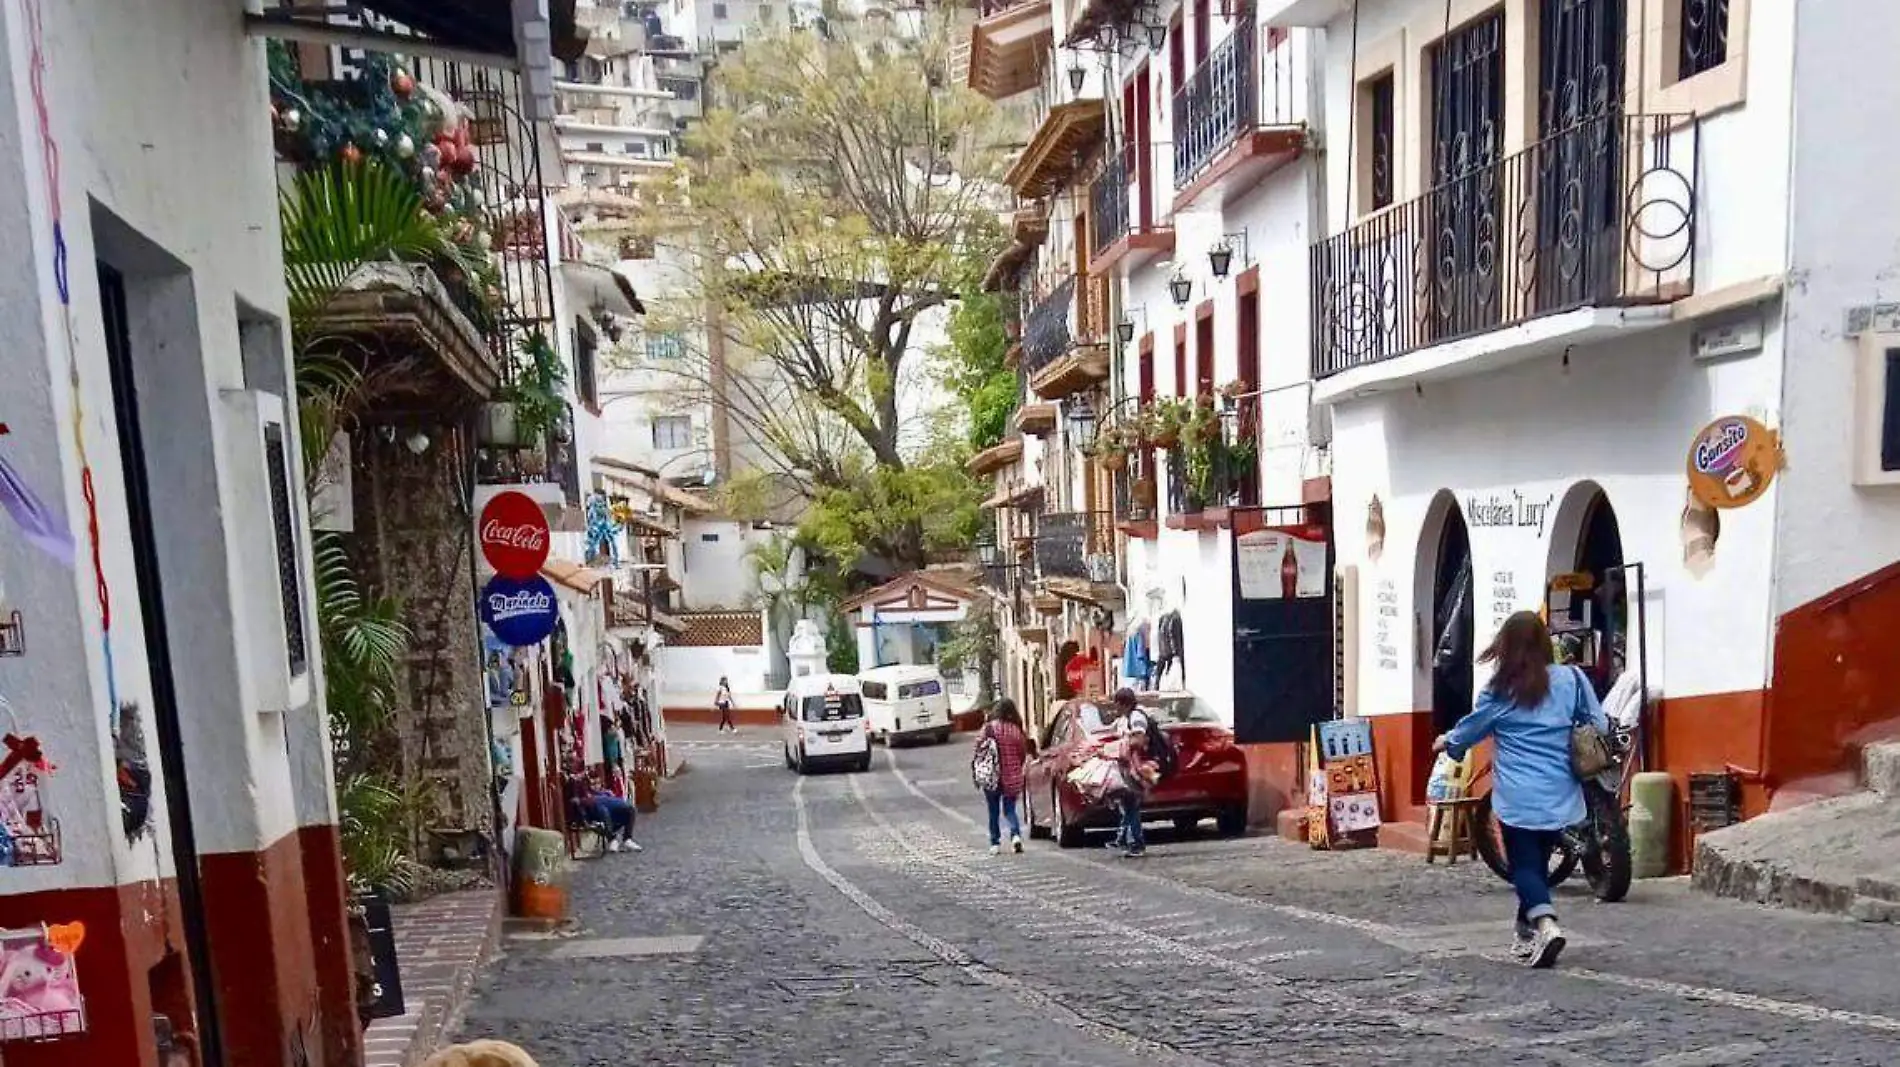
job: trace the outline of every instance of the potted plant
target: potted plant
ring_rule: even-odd
[[[521,340],[510,379],[497,394],[496,402],[486,405],[483,413],[484,433],[494,438],[482,443],[505,447],[514,447],[547,439],[558,428],[563,427],[565,402],[561,390],[566,381],[565,369],[542,331],[534,330]]]
[[[1172,449],[1179,443],[1189,407],[1182,400],[1165,398],[1154,401],[1148,413],[1151,422],[1149,438],[1155,446],[1164,449]]]
[[[1230,404],[1236,402],[1243,396],[1252,391],[1249,383],[1240,379],[1235,379],[1225,383],[1219,387],[1218,394],[1221,400]]]

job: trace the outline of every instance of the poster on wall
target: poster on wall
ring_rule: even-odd
[[[1247,533],[1236,538],[1237,566],[1241,598],[1251,600],[1308,599],[1325,597],[1327,589],[1327,544],[1322,530],[1303,527],[1274,527]]]
[[[86,932],[82,923],[65,924],[0,932],[0,1043],[49,1040],[85,1033],[86,1026],[84,999],[80,992],[76,956]]]

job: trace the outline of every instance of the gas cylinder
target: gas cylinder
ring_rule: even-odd
[[[1665,876],[1668,872],[1672,814],[1674,809],[1674,780],[1670,775],[1660,772],[1644,772],[1634,776],[1631,788],[1632,805],[1629,816],[1632,871],[1636,878],[1653,878]]]

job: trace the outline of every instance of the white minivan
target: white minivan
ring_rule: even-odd
[[[947,742],[952,733],[951,708],[946,685],[940,670],[932,665],[890,665],[862,671],[858,677],[865,709],[873,734],[891,744],[928,737],[939,743]]]
[[[858,680],[848,675],[817,674],[792,678],[781,707],[785,765],[803,774],[822,765],[845,765],[860,771],[868,770],[871,762],[870,726]]]

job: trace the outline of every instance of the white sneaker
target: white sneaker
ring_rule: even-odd
[[[620,842],[617,839],[608,841],[607,851],[613,853],[617,853],[621,851]]]
[[[1567,942],[1562,930],[1554,919],[1545,918],[1538,922],[1531,953],[1527,961],[1533,969],[1546,969],[1554,967]]]
[[[1010,842],[1011,852],[1018,854],[1024,853],[1024,845],[1021,837],[1013,835]]]
[[[1001,849],[1000,845],[994,845],[989,846],[989,854],[992,856],[996,856],[1000,855]]]
[[[622,844],[625,851],[632,853],[642,853],[644,850],[642,846],[630,838],[626,838]]]
[[[1527,963],[1535,953],[1536,943],[1536,936],[1534,931],[1527,927],[1516,929],[1510,949],[1510,955],[1514,960]]]

